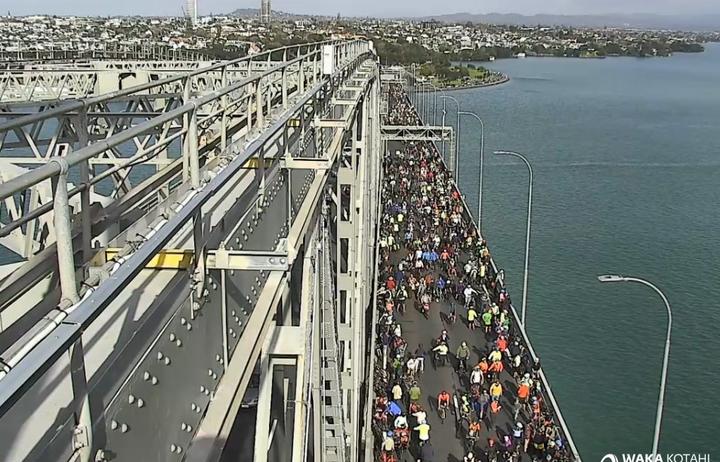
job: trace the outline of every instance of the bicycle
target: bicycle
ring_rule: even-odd
[[[448,405],[446,404],[441,404],[438,409],[438,413],[442,423],[444,423],[447,415]]]

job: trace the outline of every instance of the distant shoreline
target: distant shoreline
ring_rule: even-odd
[[[506,83],[510,81],[510,77],[506,74],[502,74],[502,79],[495,81],[486,83],[456,86],[443,87],[437,89],[444,91],[455,91],[472,89],[488,87],[500,85]]]

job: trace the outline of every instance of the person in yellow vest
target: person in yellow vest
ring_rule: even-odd
[[[503,388],[500,382],[496,379],[492,384],[490,387],[490,391],[491,399],[494,401],[498,401],[502,395],[503,393]]]

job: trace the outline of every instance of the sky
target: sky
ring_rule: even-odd
[[[565,14],[651,13],[662,14],[720,14],[720,1],[716,0],[514,0],[510,2],[506,0],[342,0],[272,0],[272,9],[296,13],[352,16],[395,17],[423,16],[462,12],[478,13]],[[0,0],[0,15],[8,11],[14,15],[45,14],[72,15],[181,15],[183,0]],[[258,8],[261,0],[198,0],[200,14],[223,14],[238,8]]]

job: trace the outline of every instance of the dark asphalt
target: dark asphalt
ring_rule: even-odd
[[[454,353],[462,341],[466,341],[471,350],[468,366],[470,370],[478,363],[482,355],[489,353],[486,345],[494,339],[487,337],[481,327],[472,331],[468,328],[462,303],[455,303],[458,315],[455,324],[448,324],[446,315],[449,311],[449,302],[432,303],[429,319],[425,319],[419,311],[413,308],[415,304],[414,294],[409,291],[406,314],[402,315],[397,312],[396,317],[402,328],[402,336],[407,343],[407,352],[414,352],[420,343],[428,353],[425,362],[425,372],[418,380],[423,396],[422,406],[427,411],[430,428],[430,441],[434,449],[436,462],[461,462],[465,454],[465,441],[466,429],[459,424],[455,414],[442,423],[437,413],[437,395],[443,390],[457,396],[459,402],[460,394],[468,390],[467,378],[463,378],[462,382],[456,371],[457,364]],[[488,446],[488,439],[493,437],[499,449],[503,435],[511,434],[514,423],[513,415],[517,386],[513,376],[505,370],[500,377],[503,388],[503,395],[500,401],[503,410],[493,416],[486,416],[481,423],[481,432],[473,451],[480,460],[485,460],[485,450]],[[450,338],[450,363],[434,369],[431,350],[434,339],[438,337],[444,328],[448,331]],[[402,248],[390,255],[394,265],[408,254],[406,249]],[[405,150],[401,143],[390,142],[388,146],[389,151]],[[458,263],[460,271],[468,258],[464,255]],[[411,454],[405,454],[401,460],[414,461]],[[522,453],[522,460],[530,460],[529,455]],[[409,417],[411,427],[415,425],[415,418]],[[397,241],[402,242],[402,235],[395,235]],[[412,441],[416,442],[416,431]],[[521,418],[524,424],[528,421]],[[506,370],[509,365],[505,362]],[[433,272],[435,277],[439,273]]]

